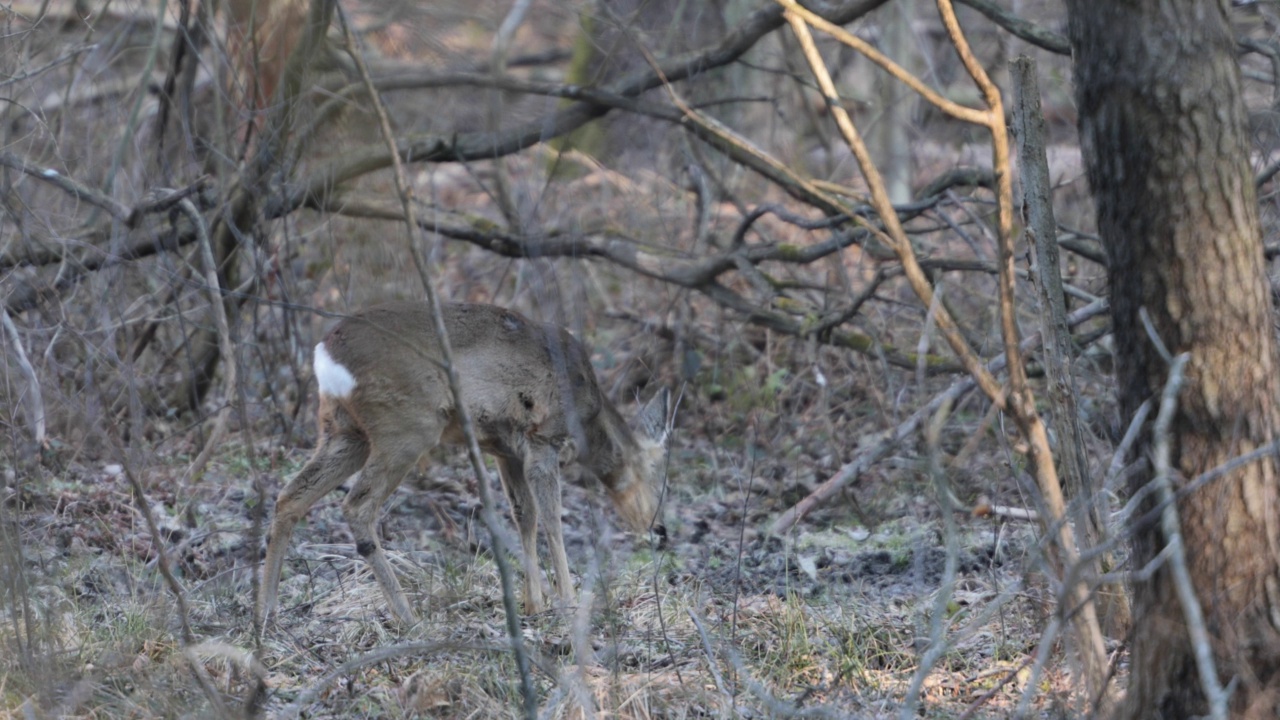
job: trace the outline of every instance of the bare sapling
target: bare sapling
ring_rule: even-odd
[[[515,312],[488,305],[450,304],[441,307],[454,357],[454,365],[481,450],[494,457],[522,539],[525,613],[539,613],[545,608],[538,557],[537,530],[540,518],[550,551],[555,594],[562,603],[571,599],[573,587],[564,546],[561,519],[561,462],[573,461],[600,480],[623,521],[633,531],[644,531],[655,523],[666,436],[669,396],[665,389],[647,403],[630,426],[600,390],[585,347],[568,332],[556,325],[534,322]],[[314,368],[319,388],[319,443],[312,457],[279,494],[268,538],[256,618],[263,624],[273,616],[284,557],[295,525],[319,499],[359,472],[342,508],[360,555],[367,561],[397,620],[410,625],[417,619],[383,551],[376,527],[382,505],[423,455],[439,444],[462,445],[465,441],[427,303],[406,302],[373,307],[340,321],[315,348]]]

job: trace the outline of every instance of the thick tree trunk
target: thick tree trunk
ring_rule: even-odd
[[[1190,352],[1187,378],[1173,428],[1175,487],[1233,457],[1273,442],[1278,424],[1276,355],[1239,74],[1226,1],[1127,0],[1104,3],[1069,0],[1081,138],[1088,175],[1097,204],[1098,229],[1108,247],[1120,405],[1125,417],[1158,392],[1169,370],[1143,325],[1139,311],[1145,308],[1161,341],[1173,353]],[[1177,503],[1190,575],[1206,619],[1221,682],[1236,682],[1230,710],[1237,717],[1273,717],[1280,706],[1280,509],[1277,505],[1277,464],[1271,457],[1193,491]],[[1142,718],[1199,716],[1208,710],[1172,577],[1166,566],[1134,587],[1132,663],[1125,717]],[[1157,524],[1147,517],[1136,524],[1132,568],[1142,568],[1166,544]],[[1132,480],[1135,491],[1151,478],[1145,472]]]

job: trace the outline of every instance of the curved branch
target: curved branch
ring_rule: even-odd
[[[836,24],[830,22],[797,3],[784,3],[785,8],[814,27],[828,34],[862,54],[896,79],[909,87],[943,112],[959,120],[980,125],[986,125],[988,113],[983,110],[967,107],[946,98],[936,91],[926,85],[917,77],[877,50],[870,44]],[[835,96],[823,90],[828,99]]]
[[[1017,16],[1001,7],[991,0],[955,0],[960,4],[971,7],[1008,32],[1030,44],[1055,54],[1070,56],[1071,50],[1068,38],[1060,33]],[[1242,35],[1236,38],[1239,53],[1253,52],[1274,58],[1275,50],[1262,41]]]
[[[130,217],[129,208],[108,195],[85,185],[54,169],[35,165],[16,155],[7,153],[0,153],[0,166],[10,167],[54,186],[75,198],[88,203],[104,210],[117,220],[124,221]]]
[[[956,0],[960,3],[976,10],[998,25],[1017,37],[1031,44],[1053,53],[1070,56],[1071,52],[1070,44],[1066,36],[1016,16],[1002,8],[990,0]]]

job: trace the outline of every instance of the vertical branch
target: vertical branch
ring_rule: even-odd
[[[149,95],[148,89],[152,81],[152,74],[162,41],[167,0],[158,0],[156,7],[155,25],[153,35],[149,44],[147,57],[140,75],[138,86],[135,91],[134,102],[128,117],[125,128],[114,150],[107,176],[104,180],[102,189],[105,194],[111,195],[116,177],[123,163],[124,155],[128,148],[133,146],[138,122],[143,102]],[[89,222],[93,222],[92,216]]]
[[[1045,133],[1034,60],[1024,55],[1010,63],[1014,82],[1013,129],[1018,142],[1026,232],[1035,250],[1036,267],[1035,286],[1039,300],[1045,367],[1050,397],[1058,411],[1053,414],[1060,442],[1060,459],[1067,486],[1092,506],[1093,489],[1074,396],[1075,384],[1071,366],[1070,339],[1065,320],[1066,308],[1062,286],[1048,166],[1045,147]],[[1100,528],[1095,512],[1090,512],[1090,521]]]
[[[235,260],[242,236],[256,224],[260,198],[264,195],[266,182],[272,171],[286,164],[286,140],[296,118],[306,72],[314,59],[324,48],[327,29],[331,22],[336,0],[311,0],[300,40],[287,59],[270,113],[266,119],[260,139],[242,177],[228,192],[229,198],[212,238],[218,264],[228,288],[236,285],[233,273],[236,267]],[[196,335],[205,340],[198,344],[213,347],[196,360],[198,371],[186,392],[189,397],[200,398],[207,387],[201,381],[214,373],[220,355],[215,341],[207,340],[208,332],[202,331]],[[235,310],[239,307],[239,300],[227,299],[228,304]]]
[[[516,0],[502,22],[493,40],[491,55],[491,74],[497,79],[505,74],[510,43],[528,11],[532,0]],[[504,158],[494,158],[496,196],[500,209],[506,217],[509,226],[519,232],[523,232],[520,212],[511,191],[510,179]],[[501,127],[502,90],[492,89],[489,93],[489,124],[491,132],[497,133]]]
[[[16,326],[6,308],[0,304],[0,328],[10,336],[14,355],[20,370],[27,382],[28,387],[25,393],[28,419],[32,429],[33,438],[38,450],[43,448],[47,445],[46,430],[46,416],[38,377],[27,356]]]
[[[184,198],[178,203],[178,209],[187,216],[194,228],[197,236],[206,285],[215,319],[221,362],[225,368],[225,397],[218,411],[214,426],[203,448],[187,471],[185,482],[198,480],[209,460],[221,443],[225,433],[237,386],[237,365],[231,340],[228,319],[218,278],[217,266],[204,219],[190,199]]]
[[[489,532],[501,584],[508,635],[519,673],[525,715],[528,720],[536,720],[538,713],[536,690],[533,686],[529,659],[523,645],[514,587],[500,524],[493,509],[493,498],[468,407],[464,400],[453,359],[452,349],[434,284],[421,253],[416,246],[417,223],[412,192],[398,151],[388,115],[343,11],[339,8],[338,13],[349,53],[356,65],[368,92],[392,160],[397,194],[403,208],[406,247],[427,296],[435,332],[439,339],[443,362],[468,450],[468,455],[476,478],[481,501],[481,517]]]
[[[1099,504],[1099,496],[1092,479],[1076,402],[1076,385],[1071,364],[1071,340],[1066,321],[1066,306],[1060,269],[1048,165],[1045,148],[1045,134],[1034,60],[1024,56],[1010,63],[1014,82],[1013,128],[1018,144],[1028,238],[1035,248],[1036,266],[1035,286],[1040,303],[1040,323],[1044,340],[1044,361],[1049,399],[1054,409],[1052,416],[1059,441],[1058,457],[1067,492],[1076,499],[1076,527],[1083,538],[1082,549],[1094,548],[1106,539],[1107,529]],[[1128,611],[1124,588],[1115,583],[1108,583],[1103,597],[1111,627],[1127,626]],[[1100,555],[1101,569],[1094,560],[1089,572],[1109,571],[1112,564],[1110,553]]]
[[[953,407],[952,402],[946,401],[938,408],[924,428],[928,471],[943,521],[945,553],[944,570],[934,601],[929,626],[928,646],[921,657],[898,715],[904,720],[911,720],[916,717],[916,706],[925,681],[933,668],[951,648],[945,637],[950,614],[946,611],[953,598],[958,569],[959,537],[952,497],[941,462],[940,435]]]
[[[142,515],[155,550],[157,567],[176,604],[183,647],[190,647],[197,641],[191,627],[185,590],[173,571],[164,542],[164,536],[161,532],[142,484],[135,470],[128,451],[114,422],[109,420],[111,426],[109,436],[124,474],[130,486],[137,511]],[[196,662],[194,656],[187,655],[188,667],[201,690],[212,706],[217,717],[228,719],[234,716],[221,700],[221,696],[202,664]]]
[[[953,45],[966,69],[982,93],[988,108],[983,123],[991,132],[993,172],[995,176],[998,212],[997,221],[1000,254],[999,265],[999,289],[1003,339],[1006,353],[1009,358],[1010,394],[1015,397],[1025,395],[1024,401],[1030,400],[1026,387],[1026,368],[1017,353],[1018,333],[1014,304],[1015,260],[1013,244],[1013,202],[1009,147],[1001,95],[974,56],[956,19],[950,0],[937,0],[938,9]]]
[[[1096,606],[1086,581],[1070,579],[1081,561],[1072,526],[1065,521],[1066,507],[1046,429],[1036,409],[1034,396],[1027,384],[1025,365],[1018,354],[1018,331],[1016,319],[1012,188],[1009,147],[1001,95],[974,56],[956,18],[951,0],[937,0],[937,7],[952,43],[967,71],[981,91],[988,106],[987,124],[992,140],[993,171],[997,186],[1000,308],[1003,340],[1009,360],[1010,388],[1008,408],[1028,443],[1028,453],[1047,512],[1044,521],[1046,529],[1056,528],[1058,542],[1057,555],[1068,580],[1063,597],[1073,612],[1077,608],[1072,624],[1090,701],[1097,701],[1105,712],[1111,701],[1108,691],[1106,653]]]

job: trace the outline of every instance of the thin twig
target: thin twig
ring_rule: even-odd
[[[29,360],[16,326],[5,308],[0,305],[0,328],[10,337],[14,355],[20,370],[27,382],[27,391],[23,394],[26,401],[28,422],[30,423],[34,441],[37,448],[43,449],[48,446],[46,434],[46,417],[39,378]]]
[[[805,22],[804,11],[794,0],[777,0],[787,10],[784,14],[795,34],[846,144],[853,153],[871,192],[872,203],[885,227],[881,239],[897,254],[907,278],[920,301],[927,307],[932,305],[934,289],[920,265],[890,200],[884,181],[874,163],[866,146],[851,117],[840,101],[832,78]],[[985,369],[960,332],[956,322],[945,308],[939,308],[935,319],[938,328],[967,371],[993,403],[1003,406],[1005,401],[1002,387]],[[962,118],[988,125],[987,112],[976,119]],[[878,228],[868,227],[874,233],[878,233]]]
[[[490,73],[495,77],[500,77],[506,73],[507,57],[510,43],[523,21],[531,4],[531,0],[515,0],[496,32],[492,43]],[[496,158],[494,162],[496,198],[509,227],[520,229],[522,225],[519,209],[512,194],[505,158]],[[489,115],[488,119],[490,132],[497,133],[502,123],[502,94],[492,89],[489,93]],[[372,92],[372,87],[365,89]]]
[[[947,99],[923,83],[919,78],[876,50],[871,44],[791,0],[778,0],[789,13],[818,29],[830,35],[860,53],[879,66],[895,78],[919,94],[926,100],[945,113],[962,121],[980,125],[987,125],[987,111],[966,107]],[[819,79],[819,87],[824,84]]]
[[[958,565],[959,537],[951,499],[940,460],[939,436],[952,407],[951,403],[944,403],[931,417],[925,432],[928,461],[928,470],[944,525],[944,541],[945,553],[944,572],[934,599],[929,628],[929,646],[921,656],[899,713],[901,720],[912,720],[916,714],[916,707],[925,681],[935,665],[952,646],[945,638],[949,616],[947,609],[953,596]]]
[[[1124,435],[1115,450],[1102,485],[1102,493],[1112,493],[1126,465],[1126,461],[1134,445],[1140,436],[1151,409],[1151,403],[1148,399],[1140,405],[1129,424]]]
[[[471,645],[466,646],[450,642],[438,642],[434,643],[412,643],[380,648],[346,662],[322,676],[314,683],[298,694],[295,701],[281,710],[276,720],[291,720],[297,717],[320,698],[321,694],[336,681],[366,667],[406,656],[427,657],[446,652],[454,652],[464,649],[470,649],[482,652],[500,652],[505,649],[500,646]]]
[[[84,53],[98,50],[100,44],[94,43],[73,48],[57,58],[39,67],[15,76],[10,77],[0,81],[0,88],[19,82],[29,80],[49,70],[65,63]]]
[[[130,209],[110,196],[86,185],[52,168],[37,166],[12,153],[0,153],[0,165],[12,168],[55,186],[71,196],[107,211],[115,220],[126,221],[130,215]]]
[[[979,709],[1011,682],[1033,661],[1034,656],[1028,656],[1019,664],[1005,673],[1003,678],[992,687],[972,702],[956,720],[970,720]]]
[[[984,15],[1001,27],[1024,41],[1041,48],[1060,55],[1070,55],[1071,51],[1069,40],[1063,35],[1050,29],[1034,24],[1007,11],[991,0],[957,0],[962,4],[971,7]]]
[[[131,488],[135,506],[144,519],[156,554],[156,564],[176,604],[183,646],[192,646],[197,640],[191,628],[185,591],[173,571],[166,550],[162,533],[151,509],[150,502],[138,477],[113,421],[109,420],[112,426],[110,435],[122,470]],[[188,666],[202,692],[213,707],[218,717],[229,719],[235,717],[225,705],[202,663],[191,661]]]
[[[727,689],[723,678],[718,667],[718,660],[712,648],[711,643],[703,624],[692,608],[688,608],[687,612],[699,635],[708,664],[708,668],[712,675],[714,683],[718,692],[732,702],[732,698]]]
[[[217,267],[204,218],[190,199],[184,197],[178,203],[178,208],[194,226],[198,241],[207,289],[215,322],[222,365],[225,369],[225,397],[219,408],[213,428],[200,452],[186,472],[183,480],[184,484],[197,481],[214,453],[218,450],[225,435],[237,388],[237,365],[231,339],[228,319],[218,278]]]
[[[1216,720],[1225,720],[1228,716],[1228,694],[1220,684],[1213,656],[1210,636],[1204,621],[1203,613],[1188,569],[1172,485],[1172,451],[1171,428],[1177,407],[1177,397],[1184,379],[1184,369],[1191,356],[1187,353],[1180,353],[1173,361],[1161,397],[1160,407],[1153,426],[1153,460],[1155,475],[1153,479],[1164,507],[1161,512],[1161,527],[1171,551],[1168,560],[1175,588],[1182,606],[1203,691],[1209,703],[1210,717]]]
[[[427,297],[434,327],[453,398],[458,421],[462,428],[481,500],[481,517],[490,534],[495,562],[500,577],[509,643],[519,672],[525,718],[536,720],[538,712],[537,695],[533,683],[529,659],[523,644],[514,586],[507,557],[507,550],[496,514],[490,486],[468,406],[464,398],[454,362],[452,348],[444,321],[439,297],[416,243],[418,228],[414,213],[412,190],[396,148],[396,141],[386,109],[373,85],[361,51],[352,33],[344,10],[339,6],[337,12],[343,31],[347,49],[368,89],[384,140],[391,152],[397,193],[406,219],[404,226],[407,249]]]
[[[156,0],[156,21],[153,34],[148,46],[148,51],[134,94],[134,101],[122,134],[114,149],[109,169],[102,185],[102,192],[109,196],[114,189],[115,179],[122,166],[127,149],[133,147],[136,141],[135,134],[140,117],[143,103],[149,95],[147,89],[152,81],[151,77],[156,63],[163,37],[165,9],[167,5],[167,0]]]
[[[1062,613],[1060,612],[1051,617],[1047,626],[1041,635],[1034,662],[1020,698],[1018,709],[1014,712],[1014,717],[1024,718],[1028,716],[1028,711],[1031,701],[1039,687],[1039,678],[1051,654],[1062,627]]]
[[[897,444],[914,434],[923,421],[945,402],[953,401],[977,387],[976,382],[971,376],[956,380],[952,385],[895,427],[882,432],[860,447],[853,459],[807,496],[778,517],[770,528],[771,533],[784,534],[809,512],[889,454]],[[1068,318],[1068,323],[1073,326],[1108,312],[1109,306],[1105,299],[1074,311]],[[1037,347],[1040,341],[1040,333],[1035,333],[1022,340],[1019,352],[1029,352]],[[997,373],[1005,366],[1006,358],[1003,354],[986,363],[987,372]]]
[[[987,126],[991,137],[993,171],[996,179],[1000,260],[999,288],[1002,335],[1010,362],[1008,409],[1028,444],[1028,455],[1046,512],[1045,528],[1056,527],[1057,543],[1055,554],[1060,567],[1074,572],[1080,567],[1079,551],[1072,526],[1065,521],[1066,506],[1046,428],[1037,410],[1034,394],[1028,385],[1025,365],[1017,354],[1018,327],[1015,306],[1015,258],[1013,228],[1013,195],[1008,134],[1000,92],[976,58],[958,21],[951,0],[935,0],[938,10],[951,41],[966,70],[982,93],[988,108]],[[1089,697],[1098,699],[1102,706],[1096,709],[1105,714],[1113,699],[1107,687],[1106,652],[1096,608],[1088,584],[1082,580],[1071,582],[1063,598],[1078,611],[1071,621]]]

